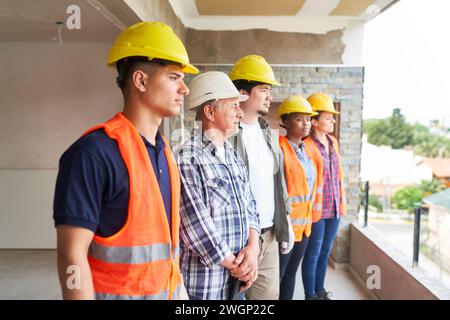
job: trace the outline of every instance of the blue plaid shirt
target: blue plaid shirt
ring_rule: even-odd
[[[308,188],[309,192],[308,195],[309,197],[312,193],[313,188],[316,177],[316,169],[312,159],[310,159],[305,149],[304,143],[302,142],[298,145],[292,141],[288,140],[290,144],[294,149],[296,153],[296,154],[302,165],[305,172]]]
[[[216,154],[217,149],[214,144],[198,131],[194,130],[193,134],[180,150],[178,157],[178,162],[181,178],[181,203],[180,208],[181,222],[180,235],[181,253],[180,262],[184,283],[188,294],[198,299],[209,300],[222,300],[228,298],[232,283],[229,270],[219,265],[231,253],[237,255],[240,250],[247,245],[250,227],[259,231],[259,216],[256,210],[256,203],[250,190],[247,170],[243,161],[234,150],[229,142],[224,142],[226,164]]]

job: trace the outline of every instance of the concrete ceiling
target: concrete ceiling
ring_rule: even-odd
[[[275,0],[229,0],[225,1],[213,0],[168,0],[174,11],[185,27],[200,30],[231,30],[264,29],[275,31],[312,33],[318,34],[346,28],[353,23],[366,22],[398,0]],[[140,21],[137,14],[122,0],[0,0],[0,41],[42,41],[47,42],[58,41],[58,28],[55,21],[66,21],[70,14],[65,12],[69,5],[79,5],[81,13],[81,30],[69,30],[63,27],[62,34],[63,42],[112,42],[121,30],[127,26]]]
[[[271,0],[248,0],[244,1],[240,0],[214,1],[208,0],[195,0],[195,2],[199,15],[237,16],[273,16],[294,15],[301,9],[304,4],[305,0],[279,0],[275,1]]]
[[[55,21],[65,22],[71,13],[66,13],[67,7],[71,5],[78,5],[80,8],[81,26],[81,30],[70,30],[64,27],[62,31],[62,36],[63,42],[87,42],[91,41],[102,42],[112,42],[115,38],[126,25],[139,21],[136,15],[124,4],[122,0],[31,0],[0,0],[0,41],[40,41],[47,42],[58,41],[58,29]]]
[[[371,19],[398,0],[263,0],[229,0],[225,1],[211,0],[169,0],[175,12],[186,27],[201,30],[234,30],[257,29],[266,29],[274,31],[318,33],[322,33],[345,28],[354,23],[364,23]]]

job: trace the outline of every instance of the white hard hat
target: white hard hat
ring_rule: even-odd
[[[247,100],[249,96],[240,94],[226,73],[216,71],[210,71],[198,75],[191,80],[189,84],[189,88],[190,92],[186,99],[186,105],[189,111],[210,100],[214,100],[232,98],[239,98],[239,102]]]

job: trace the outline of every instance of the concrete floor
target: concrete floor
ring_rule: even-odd
[[[372,299],[367,290],[355,277],[347,268],[338,267],[337,269],[334,269],[328,265],[328,268],[325,279],[325,290],[332,292],[331,300],[370,300]],[[301,269],[299,269],[296,276],[296,285],[294,293],[294,300],[304,300],[304,292],[301,275]]]
[[[56,265],[56,250],[0,250],[0,300],[16,300],[20,299],[27,300],[33,300],[37,299],[48,300],[61,299],[61,295],[57,276]],[[326,289],[333,292],[332,300],[353,300],[370,299],[369,295],[364,288],[353,276],[349,270],[341,269],[335,270],[329,267],[326,279]],[[294,299],[304,299],[300,270],[297,274],[297,282],[294,297]]]
[[[0,300],[8,299],[13,300],[48,300],[61,299],[57,271],[56,250],[0,250]]]

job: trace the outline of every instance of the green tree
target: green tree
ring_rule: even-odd
[[[364,131],[368,136],[368,142],[375,145],[388,145],[395,149],[400,149],[407,145],[411,145],[413,141],[413,127],[407,123],[399,108],[395,108],[391,117],[384,119],[373,119],[364,123]]]
[[[417,134],[414,138],[415,145],[414,146],[414,154],[432,158],[442,157],[445,158],[450,158],[450,139],[429,134]]]
[[[423,125],[419,123],[415,123],[412,127],[413,133],[429,133],[429,131],[428,127]]]
[[[376,119],[364,124],[364,131],[368,136],[368,142],[375,145],[391,145],[392,142],[390,137],[386,133],[388,130],[388,123],[386,119]]]
[[[411,125],[407,123],[399,108],[393,109],[392,116],[384,119],[369,119],[364,121],[363,130],[368,137],[368,142],[375,145],[386,145],[390,146],[394,149],[400,149],[412,144],[415,154],[426,157],[435,158],[439,157],[450,158],[450,139],[445,137],[435,135],[431,133],[427,127],[420,124]],[[436,119],[434,126],[439,123]]]
[[[446,188],[444,184],[439,180],[434,178],[431,180],[422,180],[419,186],[419,189],[423,192],[424,196],[425,197],[432,194],[439,192],[445,189]]]
[[[413,213],[415,207],[417,203],[421,203],[424,196],[424,192],[418,187],[414,186],[410,186],[397,190],[392,198],[392,202],[394,207],[395,208],[408,211],[409,213]]]
[[[435,158],[439,156],[439,152],[440,146],[438,140],[430,136],[421,141],[421,142],[414,146],[414,154],[422,156],[431,158]]]
[[[412,144],[415,146],[425,141],[428,141],[432,136],[429,131],[429,129],[425,126],[415,123],[412,127],[413,135],[413,139]]]
[[[369,207],[370,207],[374,208],[371,210],[375,209],[376,212],[382,212],[383,210],[383,205],[379,199],[379,198],[373,195],[369,195]]]
[[[394,108],[392,116],[388,120],[389,123],[387,135],[391,137],[392,141],[391,145],[393,149],[400,149],[408,145],[412,144],[413,133],[412,128],[406,121],[399,108]]]

